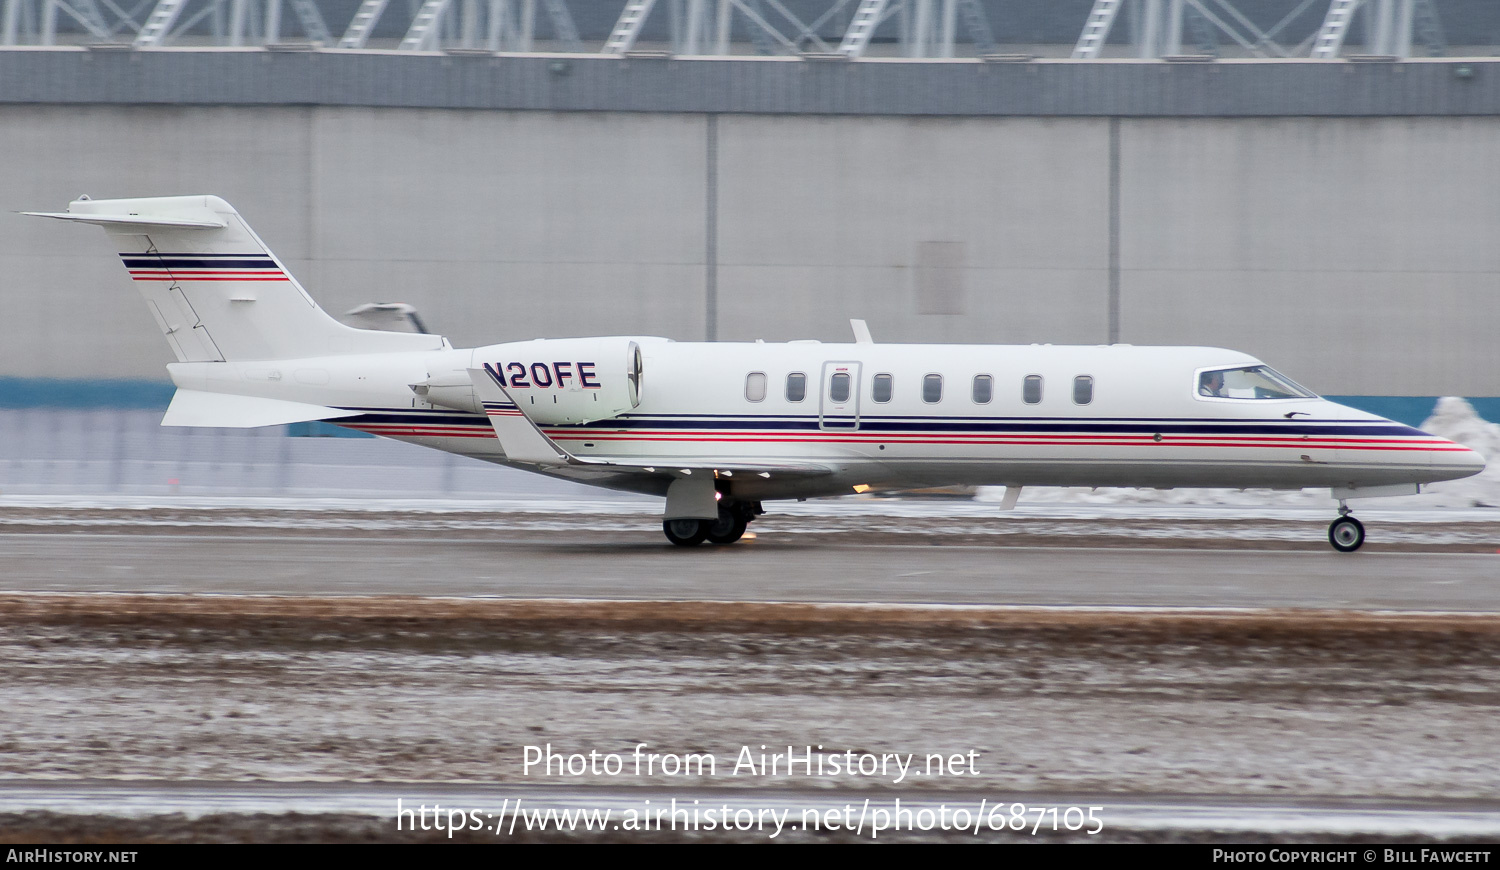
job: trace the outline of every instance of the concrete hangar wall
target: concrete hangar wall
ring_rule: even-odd
[[[99,231],[11,215],[11,211],[60,209],[72,198],[216,192],[233,202],[322,304],[336,314],[366,300],[406,300],[458,344],[598,333],[650,333],[676,338],[849,340],[848,317],[866,317],[879,341],[1210,344],[1250,351],[1327,395],[1500,396],[1500,63],[1477,61],[1356,62],[1056,62],[617,59],[328,52],[37,49],[0,52],[0,258],[5,316],[0,319],[0,376],[161,379],[170,353]]]

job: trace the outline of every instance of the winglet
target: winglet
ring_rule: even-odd
[[[478,399],[499,440],[508,460],[537,465],[567,465],[572,457],[558,447],[524,414],[505,389],[500,380],[488,365],[481,369],[467,369]]]

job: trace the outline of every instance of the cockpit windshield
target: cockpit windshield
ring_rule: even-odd
[[[1265,365],[1203,371],[1199,374],[1197,394],[1202,397],[1244,399],[1278,399],[1317,398],[1314,394]]]

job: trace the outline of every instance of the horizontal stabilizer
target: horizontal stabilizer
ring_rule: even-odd
[[[112,226],[122,230],[137,227],[143,230],[154,228],[203,229],[223,229],[228,225],[205,209],[202,217],[171,217],[159,215],[109,214],[21,212],[27,216],[34,216],[79,222],[108,227]]]
[[[162,426],[191,426],[237,428],[247,428],[357,416],[360,412],[276,399],[242,396],[193,390],[178,389],[173,398],[162,421]]]

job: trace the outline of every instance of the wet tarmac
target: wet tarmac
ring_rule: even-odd
[[[434,529],[420,518],[383,514],[357,528],[318,528],[297,513],[267,524],[175,527],[113,519],[92,526],[24,524],[0,536],[0,710],[0,811],[5,829],[68,843],[102,835],[129,840],[399,840],[392,814],[373,805],[395,791],[501,801],[542,791],[560,808],[716,796],[729,787],[737,805],[827,810],[840,800],[993,801],[1112,806],[1108,840],[1445,842],[1493,837],[1499,829],[1500,554],[1444,551],[1443,524],[1407,524],[1422,546],[1339,555],[1298,539],[1251,549],[1205,548],[1165,533],[1192,520],[1127,519],[1103,546],[982,538],[952,532],[954,518],[901,517],[886,541],[852,528],[794,532],[769,524],[758,538],[730,548],[671,549],[651,527],[585,531],[564,527]],[[746,776],[724,774],[747,746],[921,757],[974,754],[976,772],[887,781],[780,770]],[[712,754],[725,768],[696,776],[539,775],[524,766],[528,746],[625,755],[643,743],[657,752]],[[516,839],[642,839],[635,833],[516,835]],[[762,830],[704,838],[765,840]],[[959,839],[976,835],[924,832],[918,838]]]
[[[147,592],[242,594],[384,594],[542,598],[942,603],[1111,606],[1290,607],[1500,612],[1500,554],[1389,551],[1243,550],[1172,548],[1152,540],[1146,546],[1044,547],[934,543],[917,531],[883,542],[846,543],[837,535],[764,535],[729,547],[673,548],[653,532],[627,533],[508,531],[484,539],[471,532],[416,536],[262,533],[0,534],[0,591]]]

